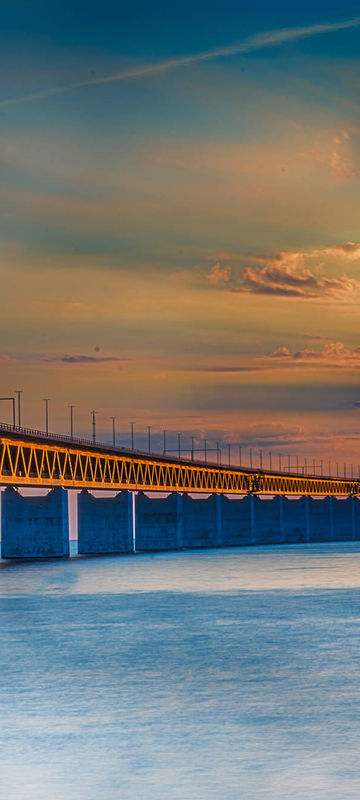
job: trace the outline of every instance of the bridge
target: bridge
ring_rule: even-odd
[[[178,492],[253,493],[272,495],[326,495],[339,496],[360,494],[360,480],[327,476],[303,475],[282,471],[270,471],[214,465],[198,460],[178,458],[92,443],[88,440],[56,435],[0,423],[0,485],[75,488],[144,491]]]
[[[67,556],[69,552],[68,490],[78,490],[78,527],[79,553],[132,552],[136,550],[155,550],[215,546],[360,538],[360,480],[277,471],[269,471],[213,464],[196,459],[178,458],[119,447],[7,425],[0,423],[0,485],[7,488],[2,494],[2,556],[6,558]],[[46,497],[23,497],[18,489],[27,488],[51,490]],[[95,490],[107,490],[99,499],[90,493]],[[109,491],[118,493],[110,498]]]

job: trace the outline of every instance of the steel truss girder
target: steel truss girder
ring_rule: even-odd
[[[4,485],[98,489],[222,493],[243,494],[247,493],[299,495],[347,495],[360,493],[360,481],[343,479],[260,472],[246,472],[239,469],[189,463],[173,462],[145,456],[100,452],[42,443],[0,437],[0,484]]]

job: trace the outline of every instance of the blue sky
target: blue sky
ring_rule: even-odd
[[[78,423],[86,433],[88,396],[92,393],[105,427],[109,414],[162,424],[194,428],[201,434],[216,429],[231,438],[241,425],[243,438],[260,430],[276,431],[285,448],[300,437],[305,446],[321,431],[321,449],[329,446],[328,430],[337,432],[340,449],[356,421],[359,364],[360,237],[359,232],[360,129],[358,92],[360,28],[356,3],[307,3],[291,8],[286,4],[198,2],[148,4],[7,2],[2,5],[0,93],[0,260],[3,287],[0,322],[3,393],[11,392],[21,377],[30,424],[41,424],[38,396],[57,396],[51,412],[60,428],[68,402],[78,403]],[[185,64],[176,60],[194,56]]]

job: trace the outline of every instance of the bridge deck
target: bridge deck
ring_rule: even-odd
[[[197,492],[210,492],[243,494],[247,493],[299,495],[341,495],[360,494],[360,481],[347,479],[306,475],[273,471],[272,472],[214,465],[197,460],[193,461],[92,443],[85,440],[49,435],[42,432],[0,425],[0,485],[43,487],[85,488],[92,489]]]

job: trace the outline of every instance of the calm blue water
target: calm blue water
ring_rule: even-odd
[[[357,800],[360,796],[360,573],[360,545],[353,543],[221,550],[22,564],[0,562],[1,663],[0,706],[0,795],[5,800],[253,800],[260,798],[275,800]]]

